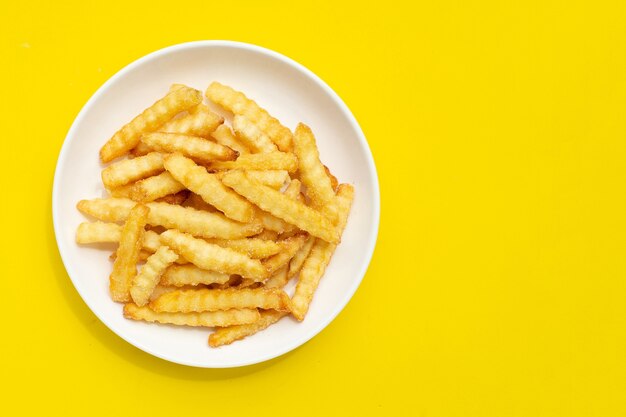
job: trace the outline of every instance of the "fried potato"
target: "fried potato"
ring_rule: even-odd
[[[278,233],[272,230],[266,230],[268,229],[264,230],[260,233],[252,237],[259,239],[275,241],[278,239]]]
[[[263,184],[278,190],[280,190],[286,182],[290,181],[289,173],[285,170],[247,170],[246,172],[249,177]],[[228,171],[220,171],[214,174],[221,179]]]
[[[298,201],[293,200],[278,191],[264,185],[247,177],[244,171],[234,171],[225,175],[222,180],[224,184],[230,187],[263,210],[296,226],[300,229],[329,242],[338,242],[339,238],[337,231],[328,219],[315,210]]]
[[[157,130],[161,132],[174,133],[208,138],[215,129],[223,123],[224,118],[209,110],[207,106],[203,104],[199,104],[192,112],[185,116],[171,120],[163,125]]]
[[[189,191],[185,189],[174,194],[170,194],[159,198],[153,201],[156,202],[161,202],[166,203],[172,205],[181,205],[187,199],[189,195]]]
[[[110,165],[102,171],[102,180],[106,188],[111,189],[145,178],[158,174],[164,170],[163,163],[163,156],[159,153],[153,152],[144,156],[120,161]]]
[[[222,212],[228,217],[234,220],[244,222],[249,222],[253,219],[254,213],[254,208],[249,202],[227,187],[213,174],[209,174],[204,167],[196,165],[192,160],[176,153],[166,157],[164,164],[168,172],[188,189],[201,196],[203,200],[212,205]]]
[[[298,168],[298,161],[294,154],[281,152],[273,152],[261,154],[243,154],[238,157],[236,161],[217,161],[207,164],[207,169],[216,171],[223,170],[285,170],[289,172],[295,172]]]
[[[138,157],[145,155],[151,152],[154,152],[154,149],[143,142],[139,142],[130,152],[131,156],[135,158]]]
[[[289,231],[293,231],[294,227],[283,220],[274,216],[271,214],[260,209],[257,209],[255,213],[255,218],[262,226],[266,230],[272,231],[278,233],[284,233]]]
[[[196,286],[200,284],[222,284],[228,282],[230,278],[230,275],[202,269],[192,264],[188,264],[186,265],[172,265],[167,268],[161,277],[160,285],[181,287],[187,285]]]
[[[259,281],[264,280],[268,276],[267,272],[259,260],[253,259],[241,253],[231,249],[212,244],[176,230],[169,230],[161,234],[161,241],[172,248],[183,257],[195,265],[203,269],[211,270],[227,274],[236,274]]]
[[[113,223],[106,223],[97,221],[95,222],[85,222],[80,224],[77,229],[76,236],[76,243],[81,244],[103,243],[108,242],[119,242],[122,228],[120,225]]]
[[[145,110],[113,135],[100,150],[100,157],[103,162],[108,162],[123,155],[138,145],[142,135],[155,130],[178,113],[197,105],[202,101],[202,96],[200,91],[186,87],[171,91],[164,97]]]
[[[159,282],[164,271],[168,267],[178,259],[178,255],[166,246],[161,246],[155,253],[148,258],[145,264],[134,278],[130,290],[130,294],[133,301],[137,306],[144,306],[149,300],[151,294],[156,286]]]
[[[290,299],[283,290],[258,288],[253,289],[245,288],[241,289],[212,290],[208,289],[174,291],[165,294],[150,303],[150,308],[158,312],[195,312],[250,308],[274,309],[280,311],[289,311],[290,305]]]
[[[254,153],[265,153],[278,151],[277,147],[267,135],[245,116],[239,115],[235,115],[233,119],[233,129],[238,138],[242,142]]]
[[[316,239],[312,247],[309,255],[304,262],[300,271],[300,275],[292,301],[293,303],[292,313],[297,320],[302,321],[307,313],[310,303],[328,264],[336,248],[336,244]],[[354,189],[351,185],[345,184],[341,184],[338,188],[337,197],[339,214],[337,227],[340,233],[343,232],[354,196]]]
[[[299,273],[301,269],[304,262],[307,258],[316,239],[310,236],[307,239],[307,240],[289,262],[288,273],[288,278],[290,279]]]
[[[298,251],[305,243],[308,237],[306,234],[299,234],[288,238],[280,242],[281,250],[275,255],[263,261],[264,266],[270,275],[274,273],[282,267],[288,264],[289,262]]]
[[[108,187],[107,190],[112,197],[123,198],[131,198],[131,194],[133,187],[136,183],[129,183],[124,185],[110,189]]]
[[[245,239],[207,239],[208,242],[223,247],[231,248],[232,249],[245,254],[254,259],[261,259],[269,257],[278,253],[281,249],[281,245],[273,241],[254,238],[247,238]]]
[[[332,189],[336,192],[337,189],[339,184],[338,180],[332,173],[329,168],[325,165],[324,164],[324,169],[326,173],[330,180]]]
[[[207,203],[198,195],[192,192],[190,192],[188,197],[183,204],[183,205],[187,207],[191,207],[197,210],[202,210],[210,212],[217,212],[218,210],[211,205]]]
[[[290,278],[288,274],[289,267],[288,265],[284,265],[275,272],[273,274],[264,284],[264,288],[282,288],[286,285]]]
[[[141,141],[157,151],[172,153],[178,152],[195,160],[207,163],[214,161],[227,161],[236,159],[237,154],[234,150],[219,144],[203,138],[173,133],[167,133],[157,132],[147,134],[142,136]]]
[[[110,290],[113,301],[126,302],[130,300],[130,295],[129,291],[134,277],[136,274],[136,267],[143,240],[144,229],[148,215],[149,209],[141,204],[131,209],[128,219],[122,229],[120,239],[120,243],[116,252],[117,256],[113,265],[113,270],[110,276]]]
[[[275,118],[270,115],[267,111],[263,109],[255,102],[244,95],[244,94],[217,82],[213,82],[206,90],[206,96],[212,101],[231,112],[237,115],[241,115],[245,116],[249,119],[268,135],[281,151],[287,152],[291,150],[292,144],[292,135],[290,130],[284,126]]]
[[[226,125],[222,124],[216,129],[211,133],[211,137],[218,143],[222,145],[230,148],[238,152],[240,155],[250,153],[250,151],[233,133],[230,128]]]
[[[313,133],[309,127],[299,122],[293,138],[294,150],[299,162],[299,173],[300,179],[306,188],[306,195],[309,197],[312,207],[320,211],[328,217],[331,221],[335,222],[337,218],[337,205],[334,191],[329,177],[324,166],[319,159],[319,153]]]
[[[264,329],[277,322],[288,313],[274,310],[264,310],[260,312],[260,318],[253,323],[219,328],[209,336],[209,345],[212,347],[217,347],[230,344],[233,342],[254,334]]]
[[[150,177],[137,182],[132,186],[129,197],[135,201],[145,202],[149,202],[171,194],[175,194],[185,189],[185,186],[179,182],[175,180],[169,172],[162,172],[161,174]]]
[[[135,320],[141,320],[151,322],[189,326],[211,327],[236,325],[253,323],[261,317],[257,309],[234,309],[223,311],[209,311],[197,313],[176,313],[156,312],[148,307],[140,307],[131,303],[124,305],[124,317]]]

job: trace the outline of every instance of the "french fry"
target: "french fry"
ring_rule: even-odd
[[[174,91],[170,91],[165,97],[159,100],[136,117],[130,122],[124,126],[109,139],[100,151],[100,157],[103,162],[108,162],[123,155],[138,145],[141,135],[155,130],[178,113],[196,105],[202,101],[202,96],[199,91],[187,87],[183,87]]]
[[[290,278],[288,274],[289,269],[289,265],[284,265],[275,272],[264,284],[264,288],[282,288],[286,285]]]
[[[306,231],[312,235],[329,242],[338,242],[339,238],[337,231],[328,219],[315,210],[297,201],[291,199],[278,191],[264,185],[247,177],[245,173],[241,171],[234,171],[225,175],[222,180],[224,184],[230,187],[263,210],[296,226],[300,229]]]
[[[312,247],[309,255],[302,266],[297,286],[292,300],[293,304],[292,313],[297,320],[302,321],[307,313],[310,303],[328,264],[336,248],[336,244],[316,239]],[[351,185],[345,184],[341,184],[338,188],[337,194],[338,218],[338,229],[340,233],[343,232],[354,196],[354,189]]]
[[[216,129],[211,133],[211,137],[218,143],[222,145],[230,148],[238,152],[240,155],[250,153],[250,151],[233,133],[230,128],[226,125],[222,124]]]
[[[265,153],[278,151],[278,149],[269,137],[251,121],[243,115],[235,115],[233,119],[233,129],[238,138],[250,149],[255,153]]]
[[[290,299],[284,291],[277,289],[267,289],[261,288],[251,289],[238,289],[212,290],[208,289],[190,290],[180,290],[167,293],[156,299],[150,303],[150,308],[158,312],[195,312],[225,310],[233,309],[254,308],[274,309],[280,311],[289,311],[290,305]]]
[[[148,307],[140,307],[131,303],[124,305],[124,317],[129,319],[168,324],[205,327],[228,326],[253,323],[259,319],[260,315],[257,309],[234,309],[223,311],[217,311],[194,313],[174,313],[156,312]]]
[[[135,201],[145,202],[149,202],[168,195],[177,193],[185,189],[185,186],[179,182],[175,180],[169,172],[163,172],[157,175],[147,178],[137,182],[132,186],[129,197]]]
[[[231,248],[232,249],[245,254],[254,259],[262,259],[276,254],[281,250],[281,246],[277,243],[273,241],[256,238],[247,238],[245,239],[207,239],[208,242],[223,247]]]
[[[176,153],[166,157],[164,164],[168,172],[178,181],[191,191],[201,196],[205,201],[224,213],[228,217],[234,220],[242,222],[249,222],[253,219],[254,213],[254,208],[249,202],[227,187],[213,174],[209,174],[204,167],[196,165],[192,160]]]
[[[209,345],[212,347],[217,347],[230,344],[235,341],[239,340],[265,329],[278,321],[288,313],[274,310],[264,310],[260,312],[260,318],[253,323],[219,328],[209,336]]]
[[[293,229],[293,226],[281,219],[276,217],[271,214],[260,209],[256,209],[255,218],[262,226],[266,230],[273,231],[277,233],[284,233]]]
[[[158,283],[164,271],[168,267],[178,259],[178,255],[166,246],[161,246],[155,253],[148,258],[145,264],[134,278],[130,291],[131,298],[136,305],[140,307],[145,305],[149,300],[151,294]]]
[[[207,203],[198,195],[192,192],[191,191],[188,197],[183,204],[183,205],[187,207],[191,207],[197,210],[202,210],[210,212],[217,212],[218,210],[214,207]]]
[[[260,233],[252,237],[259,239],[275,241],[278,239],[278,233],[272,230],[266,230],[268,229],[264,230]]]
[[[306,193],[310,200],[312,207],[320,211],[328,217],[331,221],[335,222],[337,218],[337,207],[335,194],[329,177],[324,166],[319,159],[319,153],[314,136],[310,128],[302,123],[299,123],[297,127],[293,138],[294,150],[299,162],[299,173],[300,179],[306,188]]]
[[[174,194],[170,194],[159,198],[153,201],[158,202],[166,203],[172,205],[181,205],[187,199],[189,195],[189,191],[185,189]]]
[[[332,173],[329,168],[325,165],[324,164],[324,168],[326,173],[330,180],[332,189],[336,192],[337,189],[339,184],[338,180]]]
[[[122,230],[120,238],[120,243],[116,252],[117,256],[113,265],[113,270],[110,276],[110,290],[113,301],[126,302],[130,300],[130,295],[129,291],[134,277],[136,274],[136,266],[143,239],[144,229],[148,215],[149,209],[141,204],[131,209],[127,220]]]
[[[106,189],[112,197],[123,198],[131,198],[131,194],[133,187],[136,183],[129,183],[124,185],[110,189]]]
[[[172,153],[179,152],[186,156],[205,163],[209,163],[213,161],[227,161],[236,159],[237,154],[234,150],[219,144],[203,138],[173,133],[154,132],[141,136],[141,141],[157,151]]]
[[[145,178],[158,174],[164,170],[163,163],[163,156],[159,153],[153,152],[144,156],[120,161],[110,165],[102,171],[102,180],[106,188],[111,189]]]
[[[160,132],[177,133],[181,134],[208,138],[213,131],[224,122],[224,118],[209,110],[206,105],[200,104],[194,110],[194,111],[185,116],[171,120],[163,125],[158,129]]]
[[[289,172],[295,172],[298,168],[298,161],[294,154],[281,152],[271,152],[262,154],[242,154],[234,161],[217,161],[207,164],[207,169],[216,171],[225,170],[285,170]]]
[[[282,188],[284,184],[290,180],[289,173],[285,170],[248,170],[246,172],[249,177],[263,184],[278,190]],[[214,174],[221,179],[225,173],[229,171],[221,171]]]
[[[200,284],[222,284],[228,282],[230,278],[230,275],[208,270],[201,269],[191,263],[186,265],[172,265],[167,268],[161,277],[160,285],[169,286],[175,286],[180,287],[189,285],[192,286],[196,286]]]
[[[131,156],[135,158],[141,156],[146,155],[151,152],[154,152],[154,149],[143,142],[139,142],[130,152]]]
[[[290,130],[284,126],[256,103],[245,96],[244,94],[217,82],[213,82],[206,90],[206,94],[207,98],[233,113],[245,116],[253,122],[271,138],[281,151],[287,152],[291,150],[292,142],[292,135]]]
[[[307,258],[316,239],[310,236],[304,244],[292,258],[289,263],[288,272],[288,278],[290,279],[300,272],[301,269],[304,262]]]
[[[273,274],[281,268],[289,263],[289,262],[298,251],[305,243],[308,236],[305,234],[299,234],[288,238],[280,242],[281,250],[280,252],[263,261],[264,266],[270,275]]]
[[[162,242],[172,248],[178,253],[190,262],[203,269],[211,270],[227,274],[236,274],[259,281],[264,280],[268,276],[267,272],[259,260],[253,259],[241,253],[231,249],[212,244],[176,230],[168,230],[160,235]]]
[[[114,223],[106,223],[97,221],[95,222],[85,222],[80,224],[77,229],[76,236],[76,243],[81,244],[103,243],[108,242],[113,242],[118,243],[121,235],[122,226]]]

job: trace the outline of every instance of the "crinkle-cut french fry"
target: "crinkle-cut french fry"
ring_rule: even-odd
[[[217,212],[218,210],[214,207],[207,203],[198,195],[192,192],[190,192],[188,197],[183,204],[183,206],[193,208],[197,210],[201,210],[211,212]]]
[[[215,283],[210,285],[210,289],[222,289],[234,288],[238,286],[243,280],[241,276],[237,275],[231,275],[228,281],[222,284]]]
[[[260,233],[252,237],[259,239],[275,241],[278,239],[278,233],[275,231],[265,229],[267,230],[264,230]]]
[[[288,313],[274,310],[264,310],[260,312],[260,318],[253,323],[219,328],[209,336],[209,345],[212,347],[217,347],[230,344],[235,341],[240,340],[246,337],[254,334],[264,329],[277,322]]]
[[[143,142],[139,142],[130,152],[131,156],[135,158],[145,155],[146,155],[151,152],[154,152],[154,149]]]
[[[217,82],[213,82],[206,90],[206,94],[207,98],[233,113],[243,115],[249,119],[268,135],[281,151],[289,151],[292,146],[292,136],[291,131],[252,100],[248,98],[242,93]]]
[[[154,200],[154,202],[161,202],[166,203],[172,205],[181,205],[187,199],[189,195],[189,191],[185,189],[176,193],[167,195]]]
[[[138,306],[144,306],[149,300],[151,294],[158,283],[165,269],[178,259],[178,255],[166,246],[161,246],[155,253],[148,258],[145,264],[134,278],[130,291],[131,297],[134,303]]]
[[[280,190],[286,182],[290,181],[289,173],[285,170],[249,170],[245,172],[250,176],[250,177],[263,184],[271,187],[275,189]],[[229,171],[220,171],[215,174],[218,178],[224,177],[222,176]]]
[[[291,153],[279,152],[272,152],[261,154],[242,154],[234,161],[215,161],[207,164],[207,169],[216,171],[223,170],[285,170],[289,172],[295,172],[298,168],[298,161],[295,155]]]
[[[120,161],[112,164],[103,170],[101,174],[103,182],[106,188],[111,189],[145,178],[158,174],[164,170],[163,163],[163,155],[157,152],[153,152],[144,156]]]
[[[174,291],[165,294],[150,303],[150,307],[156,312],[197,312],[249,308],[256,308],[273,309],[281,311],[290,311],[290,299],[283,290],[258,288],[254,289],[245,288],[239,289],[211,290],[207,289]]]
[[[263,210],[269,212],[274,216],[280,218],[317,237],[329,242],[338,242],[339,238],[337,231],[333,224],[324,216],[317,211],[301,203],[286,196],[278,191],[264,185],[247,177],[244,171],[234,171],[225,175],[222,180],[224,184],[230,187]]]
[[[129,303],[124,306],[124,317],[129,319],[168,324],[190,326],[213,327],[218,327],[253,323],[259,319],[260,315],[257,309],[233,309],[224,311],[220,311],[193,313],[176,313],[156,312],[148,307],[142,307]]]
[[[142,244],[144,249],[150,252],[154,253],[162,246],[160,240],[160,235],[151,230],[147,230],[144,234]]]
[[[179,152],[186,156],[205,163],[209,163],[213,161],[227,161],[236,159],[237,154],[234,150],[204,138],[173,133],[154,132],[142,136],[141,141],[154,149],[158,151],[170,153]]]
[[[236,137],[228,126],[223,124],[216,129],[211,133],[211,137],[218,143],[222,145],[230,148],[236,151],[241,155],[250,153],[250,150]]]
[[[184,88],[191,88],[181,83],[173,83],[170,87],[169,92],[175,91]]]
[[[168,286],[177,286],[179,287],[187,285],[196,286],[200,284],[222,284],[228,282],[230,278],[230,275],[208,270],[201,269],[191,263],[186,265],[172,265],[166,269],[161,278],[160,284]]]
[[[160,132],[177,133],[181,134],[208,138],[213,131],[224,122],[224,118],[209,110],[207,106],[203,105],[198,105],[194,111],[185,116],[171,120],[163,125],[158,129]]]
[[[255,223],[245,224],[233,221],[227,218],[220,213],[212,213],[196,210],[192,208],[155,202],[145,204],[151,209],[148,218],[148,224],[155,226],[163,226],[169,229],[176,229],[197,236],[208,238],[236,239],[254,235],[262,232],[262,225]],[[103,221],[121,222],[126,220],[130,211],[136,204],[133,200],[118,198],[82,200],[76,205],[79,211]]]
[[[200,91],[186,87],[169,92],[165,97],[156,102],[123,127],[110,138],[100,150],[100,157],[103,162],[108,162],[123,155],[135,147],[139,142],[142,135],[155,130],[178,113],[197,105],[202,101],[202,96]]]
[[[292,300],[293,304],[292,313],[297,320],[302,321],[308,310],[315,291],[336,248],[336,244],[316,239],[307,258],[301,268],[298,283]],[[338,187],[337,198],[338,214],[339,212],[337,228],[341,234],[346,224],[350,209],[354,196],[354,188],[350,185],[346,184],[342,184]]]
[[[134,277],[136,274],[136,267],[140,250],[142,245],[143,236],[149,209],[142,205],[138,205],[131,210],[124,226],[123,226],[120,238],[120,243],[116,252],[117,256],[113,265],[113,270],[110,276],[110,290],[113,301],[126,302],[130,300],[130,295],[129,291]]]
[[[175,180],[169,172],[163,172],[157,175],[147,178],[137,182],[131,187],[130,198],[136,201],[147,202],[153,201],[157,199],[171,194],[175,194],[185,189],[185,186],[179,182]]]
[[[237,251],[245,254],[254,259],[261,259],[269,257],[278,253],[281,249],[281,245],[273,241],[256,238],[248,238],[244,239],[234,239],[230,240],[226,239],[207,239],[208,242],[224,247],[230,248]]]
[[[257,288],[263,285],[259,282],[252,279],[246,278],[242,278],[241,282],[236,286],[237,289],[250,288]]]
[[[328,217],[331,221],[335,222],[337,218],[337,210],[336,197],[329,177],[326,172],[324,165],[320,162],[319,153],[315,138],[310,128],[303,123],[299,123],[297,127],[293,138],[294,150],[299,162],[299,173],[300,179],[306,188],[306,195],[309,197],[312,207],[320,211]]]
[[[80,224],[77,229],[76,236],[76,243],[81,244],[103,243],[108,242],[119,242],[122,228],[120,225],[113,223],[108,223],[96,221],[97,222],[85,222]]]
[[[301,197],[302,197],[301,190],[301,183],[299,180],[295,179],[291,181],[287,187],[284,192],[285,195],[294,200],[296,200],[300,201]],[[255,178],[253,177],[249,177],[253,179]]]
[[[276,217],[271,214],[260,209],[257,209],[255,215],[255,219],[261,224],[264,229],[276,232],[277,233],[284,233],[293,230],[293,226],[281,219]]]
[[[238,138],[250,149],[255,153],[265,153],[278,151],[277,147],[267,135],[251,121],[243,115],[235,115],[233,119],[233,129]]]
[[[234,250],[209,243],[202,239],[198,239],[188,234],[175,230],[168,230],[160,235],[162,242],[172,248],[183,257],[195,265],[203,269],[211,270],[228,274],[236,274],[259,281],[264,280],[268,276],[267,272],[259,260],[253,259],[241,253]]]
[[[279,253],[268,258],[263,261],[264,266],[270,275],[274,273],[279,269],[287,264],[304,244],[306,241],[308,236],[305,234],[298,234],[279,242],[281,249]]]
[[[194,161],[179,154],[178,153],[168,155],[165,159],[164,165],[168,172],[178,181],[188,189],[202,197],[205,201],[224,213],[228,217],[234,220],[242,222],[249,222],[253,219],[254,213],[254,208],[249,202],[227,187],[213,174],[209,174],[204,167],[196,165]]]
[[[326,173],[330,180],[333,191],[336,192],[337,189],[339,184],[338,180],[332,173],[329,168],[325,165],[324,164],[324,168]]]
[[[289,265],[285,265],[280,268],[269,278],[265,281],[264,286],[266,288],[282,288],[286,285],[290,278],[288,275]]]
[[[307,258],[315,241],[315,237],[309,236],[307,240],[304,245],[303,245],[289,262],[288,277],[290,279],[299,273],[301,269],[304,262]]]
[[[133,187],[136,183],[131,183],[110,189],[108,187],[107,190],[112,197],[121,198],[131,198],[131,194]]]

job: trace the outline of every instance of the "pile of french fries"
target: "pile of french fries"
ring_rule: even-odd
[[[119,244],[111,257],[113,264],[109,284],[111,299],[124,304],[124,316],[129,319],[168,324],[214,328],[209,337],[209,346],[221,346],[257,333],[290,314],[300,322],[304,319],[315,292],[346,225],[354,195],[354,186],[340,183],[320,160],[315,138],[310,128],[300,122],[293,133],[254,101],[228,86],[213,82],[204,93],[217,111],[204,104],[201,91],[179,84],[173,85],[167,94],[115,133],[100,150],[101,162],[110,163],[102,172],[102,182],[111,197],[79,201],[77,209],[96,220],[79,224],[76,239],[79,244],[114,242]],[[298,279],[291,297],[283,288],[293,279]]]

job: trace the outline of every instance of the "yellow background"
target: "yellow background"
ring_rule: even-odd
[[[88,1],[56,2],[1,1],[0,10],[1,135],[0,140],[2,323],[0,397],[5,411],[46,413],[58,409],[69,415],[159,415],[313,415],[522,416],[617,416],[626,414],[626,303],[625,258],[626,8],[624,1],[469,1],[383,2],[373,9],[368,2],[264,1],[233,3],[189,0],[181,2]],[[346,101],[365,131],[376,161],[381,182],[382,214],[378,244],[369,270],[358,292],[340,316],[316,338],[290,354],[260,365],[230,370],[193,369],[168,363],[145,354],[114,335],[85,306],[70,283],[56,249],[51,218],[51,189],[56,159],[66,133],[78,111],[96,89],[124,65],[161,47],[198,39],[229,39],[259,44],[291,57],[317,73]]]

